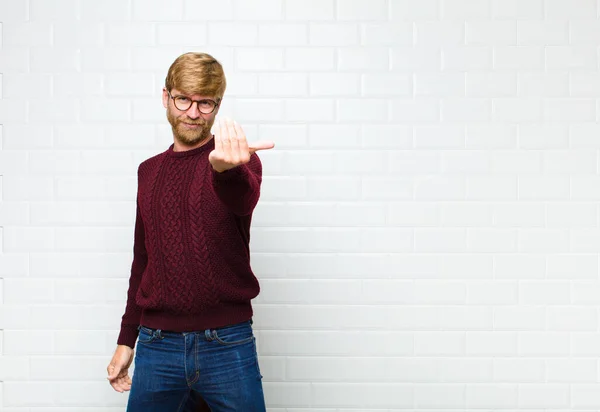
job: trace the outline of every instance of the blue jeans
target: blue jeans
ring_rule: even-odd
[[[193,410],[191,403],[198,394],[203,398],[213,412],[266,412],[260,372],[251,320],[236,325],[196,332],[177,333],[150,329],[140,325],[131,389],[127,408],[127,412],[188,412]]]

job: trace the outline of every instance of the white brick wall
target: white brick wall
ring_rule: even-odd
[[[123,412],[127,395],[115,393],[105,381],[105,367],[112,354],[124,305],[131,258],[137,164],[170,145],[171,139],[159,95],[169,64],[183,51],[208,51],[223,62],[230,83],[222,111],[240,120],[250,138],[275,140],[277,148],[262,155],[265,176],[261,202],[255,214],[251,246],[262,292],[255,302],[255,323],[269,412],[530,411],[600,410],[600,277],[600,166],[600,0],[0,0],[0,409],[4,412]]]

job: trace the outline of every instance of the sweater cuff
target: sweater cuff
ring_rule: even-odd
[[[222,172],[218,172],[212,169],[213,178],[216,183],[220,182],[224,182],[232,180],[236,180],[241,178],[245,178],[248,174],[247,166],[243,165],[240,165],[228,170]]]
[[[130,347],[133,349],[139,333],[137,327],[132,328],[130,327],[122,327],[117,341],[117,345],[125,345]]]

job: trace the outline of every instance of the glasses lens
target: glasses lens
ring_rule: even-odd
[[[174,102],[177,109],[181,111],[185,111],[189,109],[192,103],[191,100],[186,97],[182,96],[178,96],[174,98]]]
[[[211,100],[201,100],[198,105],[199,107],[200,112],[204,113],[205,114],[209,114],[213,112],[216,106],[215,102]]]

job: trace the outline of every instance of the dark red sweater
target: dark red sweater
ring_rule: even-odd
[[[258,202],[262,177],[262,165],[257,155],[253,154],[249,163],[221,173],[215,172],[208,161],[208,155],[214,148],[214,139],[201,147],[183,152],[173,152],[173,145],[166,151],[143,162],[138,169],[137,213],[135,227],[134,254],[130,277],[127,303],[117,343],[134,347],[138,334],[138,325],[175,332],[196,331],[219,327],[246,321],[252,317],[251,299],[258,295],[259,284],[250,267],[249,241],[252,211]]]

